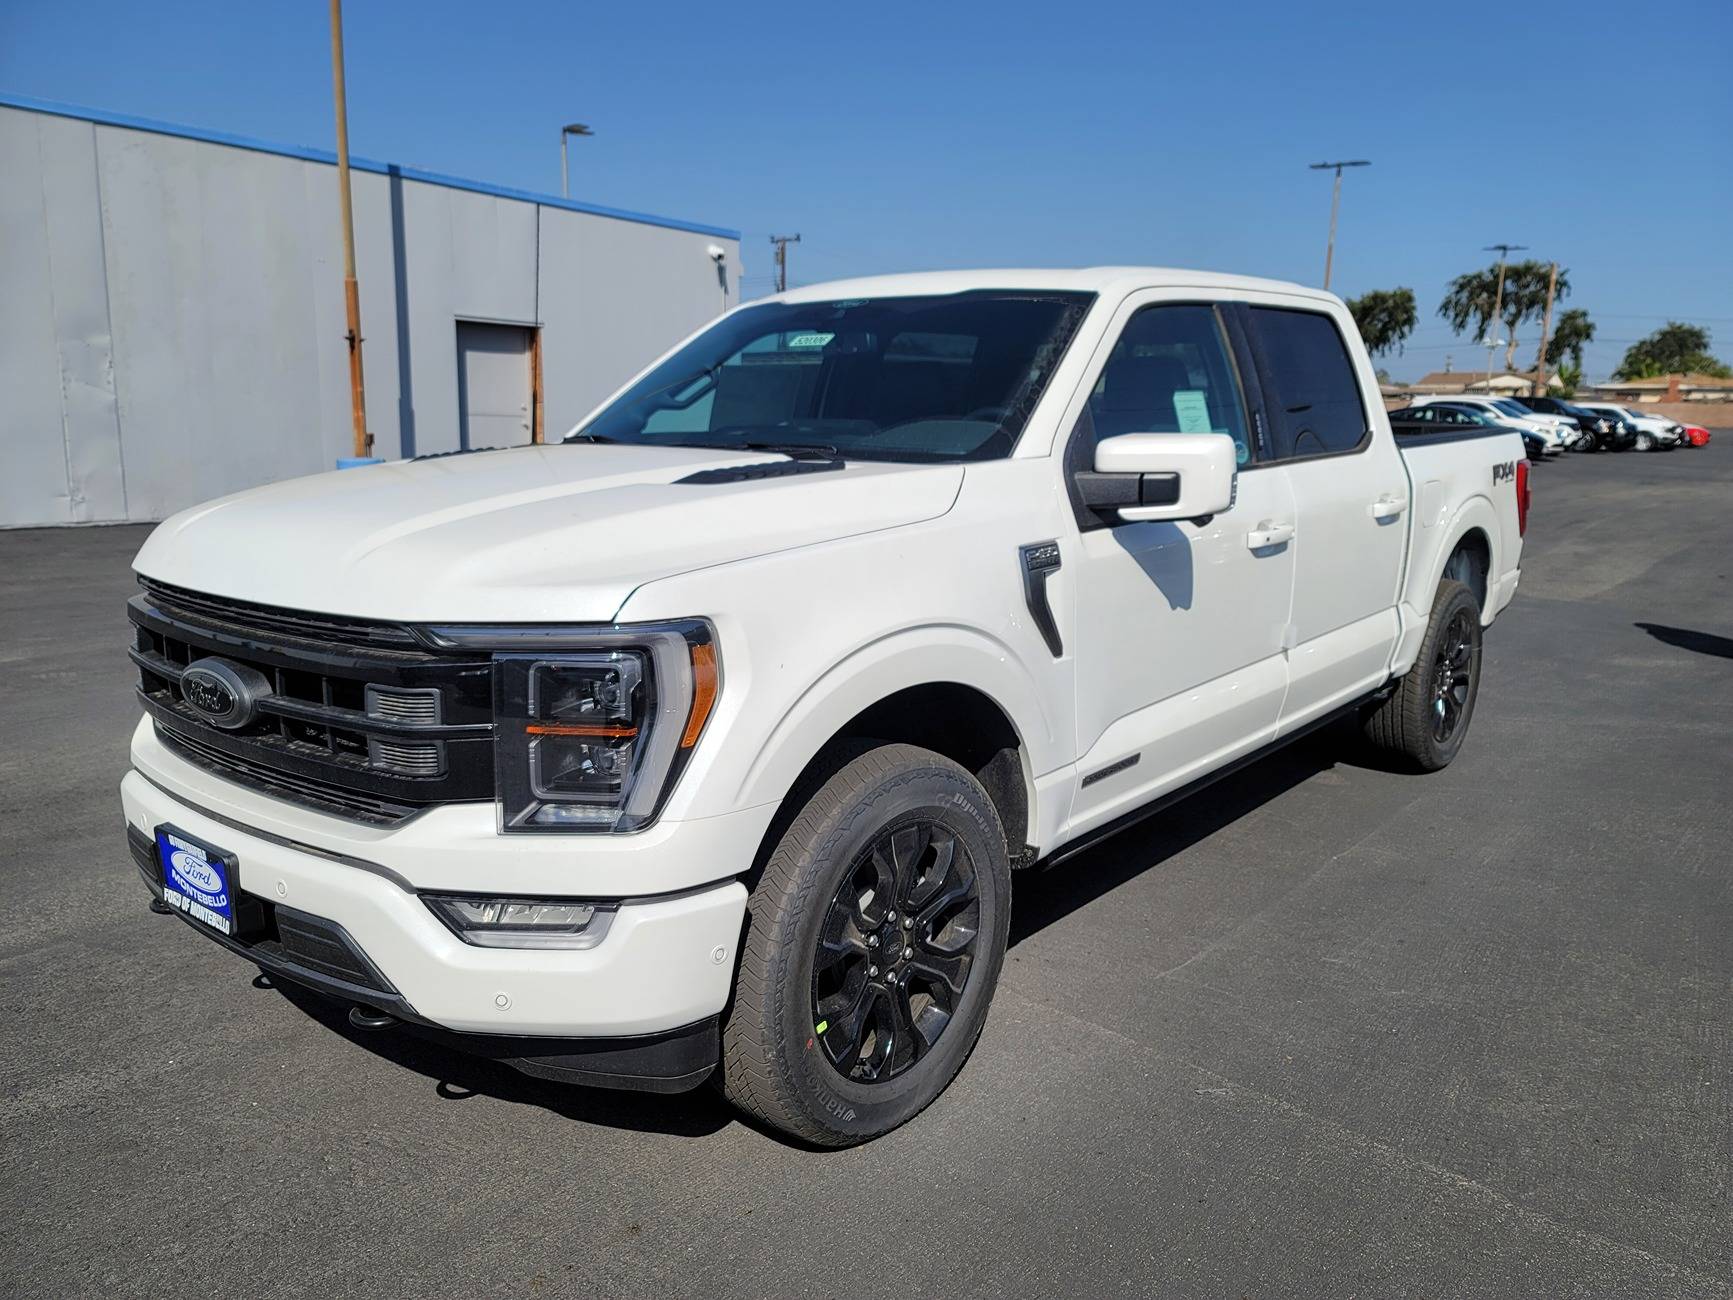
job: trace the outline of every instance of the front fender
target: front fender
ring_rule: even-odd
[[[857,648],[809,682],[789,704],[740,782],[734,802],[739,807],[781,801],[802,771],[844,726],[865,709],[900,691],[917,686],[955,682],[981,692],[1006,714],[1024,747],[1030,777],[1061,766],[1056,721],[1045,706],[1040,691],[1010,646],[976,629],[958,625],[930,624],[899,630]]]

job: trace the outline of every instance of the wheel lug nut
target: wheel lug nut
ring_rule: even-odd
[[[906,960],[912,957],[912,947],[905,947],[902,952],[903,959]]]
[[[875,977],[879,975],[879,968],[875,965],[869,965],[869,977]]]
[[[893,910],[888,912],[887,917],[887,921],[894,922],[897,920],[897,913]]]
[[[912,928],[912,918],[905,916],[902,923],[905,930]]]
[[[869,947],[875,948],[879,946],[880,941],[878,936],[875,934],[868,937],[867,942]]]

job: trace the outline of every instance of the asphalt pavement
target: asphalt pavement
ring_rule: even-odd
[[[122,610],[141,527],[0,532],[0,1294],[362,1296],[602,1295],[1725,1296],[1733,1293],[1733,888],[1733,434],[1700,451],[1574,457],[1538,467],[1521,592],[1491,633],[1474,728],[1457,763],[1433,777],[1381,772],[1334,732],[1305,741],[1056,870],[1018,878],[1012,951],[981,1044],[955,1085],[917,1121],[865,1148],[813,1153],[739,1122],[708,1089],[679,1099],[571,1090],[394,1035],[357,1035],[313,998],[255,985],[253,971],[173,918],[153,915],[124,846],[117,789],[135,716]]]

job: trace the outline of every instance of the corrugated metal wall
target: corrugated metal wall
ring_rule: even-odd
[[[325,470],[350,449],[350,428],[335,168],[326,162],[0,105],[0,526],[157,520],[185,506],[266,481]],[[738,237],[595,214],[407,177],[395,170],[352,173],[369,420],[381,457],[451,450],[459,445],[456,325],[460,319],[541,324],[546,435],[556,438],[641,365],[721,310],[724,299],[708,247],[726,248],[731,302],[740,267]]]

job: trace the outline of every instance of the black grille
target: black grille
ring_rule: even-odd
[[[396,822],[433,803],[493,799],[491,663],[474,652],[444,653],[424,647],[412,630],[399,625],[333,618],[211,597],[145,581],[143,593],[129,602],[141,701],[164,741],[184,757],[233,780],[325,812],[377,823]],[[209,657],[260,674],[270,690],[257,699],[255,715],[239,728],[216,727],[187,702],[180,680],[190,664]]]
[[[299,640],[346,646],[363,646],[376,650],[401,649],[415,651],[421,645],[411,628],[389,622],[304,613],[256,603],[209,596],[141,577],[139,583],[154,605],[170,613],[178,613],[210,626],[227,626],[254,633],[270,633]]]

